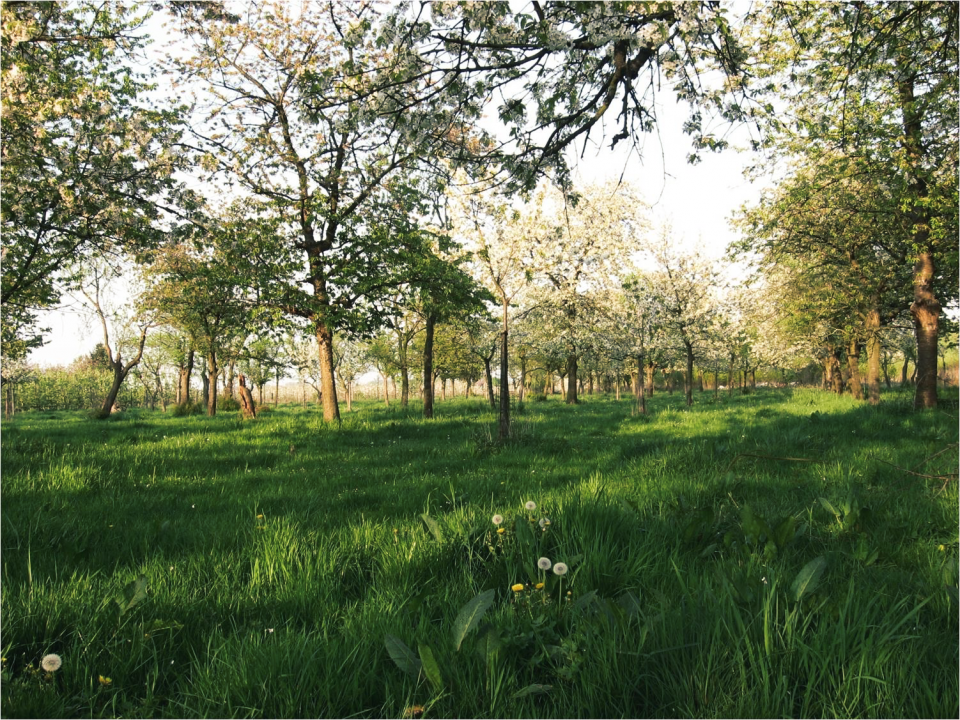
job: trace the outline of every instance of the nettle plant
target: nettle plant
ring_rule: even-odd
[[[630,592],[613,601],[603,600],[595,590],[576,592],[576,569],[583,555],[566,555],[553,534],[556,524],[534,501],[527,501],[522,510],[513,515],[493,514],[489,528],[480,532],[477,541],[487,575],[497,586],[481,592],[461,607],[452,626],[450,642],[417,642],[417,652],[391,633],[385,637],[386,650],[399,669],[419,681],[426,680],[439,699],[464,665],[481,662],[492,703],[509,692],[509,680],[517,675],[516,663],[529,667],[537,679],[571,680],[580,669],[589,640],[599,632],[614,631],[616,637],[622,636],[640,612],[640,601]],[[511,693],[513,698],[549,692],[553,686],[536,681]],[[436,522],[427,516],[421,516],[434,538],[440,538]],[[495,608],[492,619],[484,620],[491,608]],[[472,646],[474,653],[461,651]],[[565,561],[551,559],[566,556]]]

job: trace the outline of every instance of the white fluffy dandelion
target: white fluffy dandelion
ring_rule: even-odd
[[[539,527],[544,528],[544,529],[551,524],[550,518],[544,517],[539,520]]]
[[[62,665],[62,660],[59,655],[51,653],[44,656],[41,661],[41,666],[44,671],[51,672],[57,671]]]
[[[493,524],[497,525],[501,525],[503,522],[503,518],[500,514],[495,514],[492,518],[492,520]]]
[[[550,570],[552,563],[550,559],[546,557],[540,557],[537,563],[539,569],[544,570]]]
[[[568,567],[565,563],[559,562],[553,565],[553,571],[556,575],[561,576],[565,575],[568,571]]]
[[[525,503],[525,509],[529,511],[533,511],[536,510],[537,504],[533,501],[529,501]]]

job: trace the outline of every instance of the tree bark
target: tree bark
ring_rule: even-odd
[[[178,404],[185,405],[190,403],[190,381],[194,364],[194,359],[195,351],[192,349],[187,352],[185,365],[179,368],[177,399]]]
[[[423,352],[423,418],[433,418],[434,390],[433,353],[436,315],[432,313],[428,313],[425,320],[425,332]]]
[[[915,409],[932,409],[937,407],[937,363],[940,305],[933,292],[934,274],[934,265],[932,253],[926,252],[920,254],[915,266],[914,287],[914,301],[910,308],[914,321],[917,350],[915,366],[916,386],[914,405]],[[917,234],[929,234],[915,232],[915,242]]]
[[[488,357],[483,359],[485,371],[485,376],[488,395],[488,400],[491,408],[496,408],[496,403],[494,395],[491,364],[493,359]]]
[[[874,308],[868,312],[865,324],[867,336],[867,371],[866,380],[868,401],[872,406],[880,403],[880,375],[881,353],[880,324],[880,314],[878,309]]]
[[[686,353],[685,395],[686,404],[688,407],[692,406],[693,374],[693,348],[692,343],[684,340],[684,345]]]
[[[208,349],[207,362],[208,385],[207,408],[209,417],[215,417],[217,410],[217,384],[219,373],[219,369],[217,363],[216,353]]]
[[[858,338],[853,338],[850,342],[847,355],[847,361],[849,376],[849,384],[852,396],[857,400],[863,400],[864,396],[859,368],[861,351],[861,344]]]
[[[501,335],[500,374],[500,389],[498,435],[500,441],[506,440],[510,433],[510,400],[508,366],[508,331],[507,306],[504,302],[503,325]]]
[[[566,399],[565,400],[566,404],[577,404],[579,401],[577,395],[577,383],[578,361],[576,354],[571,351],[567,357],[566,369],[567,381]]]
[[[327,422],[340,422],[340,417],[334,371],[335,365],[333,355],[333,330],[324,323],[318,320],[315,325],[319,351],[319,355],[322,402],[324,419]]]

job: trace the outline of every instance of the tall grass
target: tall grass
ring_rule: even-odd
[[[135,410],[101,423],[73,413],[26,413],[3,425],[2,544],[3,714],[12,717],[156,716],[195,717],[412,716],[870,716],[953,717],[958,716],[957,487],[936,478],[957,472],[956,413],[913,413],[894,399],[875,409],[816,391],[768,391],[716,401],[706,394],[689,410],[679,396],[655,395],[649,416],[632,416],[630,402],[591,396],[579,407],[532,401],[515,418],[515,438],[497,444],[494,413],[477,401],[439,402],[435,421],[418,418],[418,410],[359,403],[339,428],[323,425],[319,411],[287,406],[245,424],[233,416],[175,418]],[[455,649],[461,607],[489,589],[494,601]],[[385,642],[389,635],[410,650],[411,673],[395,662]],[[570,565],[563,577],[536,570],[538,556]],[[37,669],[44,654],[59,653],[64,666],[52,675]],[[502,534],[490,520],[503,514]]]

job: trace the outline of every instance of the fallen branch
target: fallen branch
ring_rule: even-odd
[[[742,457],[750,457],[764,459],[779,460],[792,462],[815,463],[820,461],[814,459],[800,458],[769,456],[756,454],[740,453],[732,459],[727,469],[728,470],[734,465],[736,461]]]

